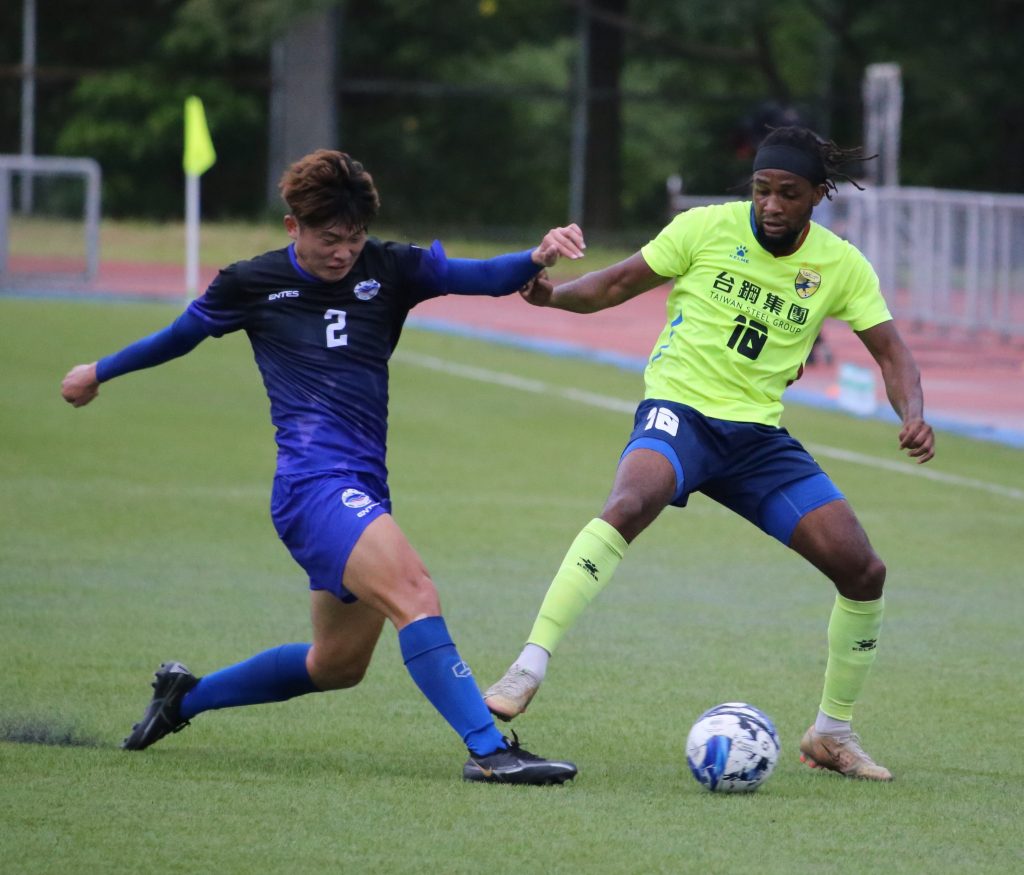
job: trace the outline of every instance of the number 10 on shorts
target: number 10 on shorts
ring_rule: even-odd
[[[660,407],[651,410],[648,415],[645,426],[645,430],[656,429],[666,432],[673,436],[677,435],[679,424],[679,418],[670,410],[664,407]]]

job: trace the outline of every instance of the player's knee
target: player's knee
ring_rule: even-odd
[[[362,662],[354,663],[343,657],[333,658],[328,657],[324,659],[315,657],[309,667],[311,680],[319,690],[324,691],[345,689],[357,686],[364,679],[368,666]]]
[[[356,686],[364,679],[366,672],[366,668],[346,668],[333,673],[324,679],[325,687],[318,683],[322,690],[338,690],[351,688]]]
[[[617,529],[627,542],[631,542],[649,525],[662,509],[661,505],[655,503],[639,492],[621,490],[613,493],[608,499],[601,515],[604,520]]]
[[[865,558],[864,562],[852,574],[840,581],[836,582],[837,589],[842,596],[856,601],[872,601],[882,597],[887,570],[883,561],[877,556],[873,554]]]
[[[440,602],[436,587],[428,573],[424,570],[409,575],[397,585],[390,595],[390,619],[400,626],[419,617],[441,615]]]

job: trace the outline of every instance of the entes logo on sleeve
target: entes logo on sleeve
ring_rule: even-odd
[[[277,292],[271,293],[267,296],[269,301],[274,301],[285,298],[296,298],[300,296],[300,292],[297,290],[285,290]]]

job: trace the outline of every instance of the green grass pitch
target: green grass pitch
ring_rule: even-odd
[[[888,608],[879,657],[857,715],[864,744],[897,775],[891,786],[872,785],[808,771],[797,759],[797,741],[816,709],[832,588],[788,551],[705,499],[666,512],[633,546],[616,579],[565,641],[530,712],[515,724],[528,748],[577,761],[581,777],[563,789],[463,785],[461,743],[419,695],[401,664],[395,632],[387,628],[367,678],[356,690],[200,716],[191,727],[141,754],[125,754],[117,745],[147,701],[151,674],[161,659],[178,658],[201,674],[275,644],[308,639],[306,581],[275,536],[267,511],[274,452],[266,400],[243,336],[209,342],[179,361],[106,384],[92,407],[74,411],[59,398],[59,381],[70,365],[98,357],[169,322],[176,311],[164,305],[0,299],[0,643],[0,872],[437,873],[846,873],[1005,872],[1021,870],[1022,701],[1021,684],[1023,454],[942,434],[929,479],[908,463],[902,470],[873,469],[870,458],[899,461],[893,426],[791,406],[784,424],[811,446],[852,502],[889,567]],[[454,638],[483,686],[495,678],[518,651],[553,572],[574,535],[600,509],[631,421],[627,409],[641,392],[640,374],[408,329],[393,366],[390,464],[396,516],[433,572]],[[784,745],[777,771],[756,795],[708,795],[687,773],[683,748],[688,726],[706,707],[726,700],[748,700],[774,717]]]

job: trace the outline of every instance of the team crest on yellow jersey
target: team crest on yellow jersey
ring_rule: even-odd
[[[821,276],[818,272],[806,267],[801,267],[794,281],[795,290],[799,297],[803,299],[811,297],[818,289],[821,283]]]

